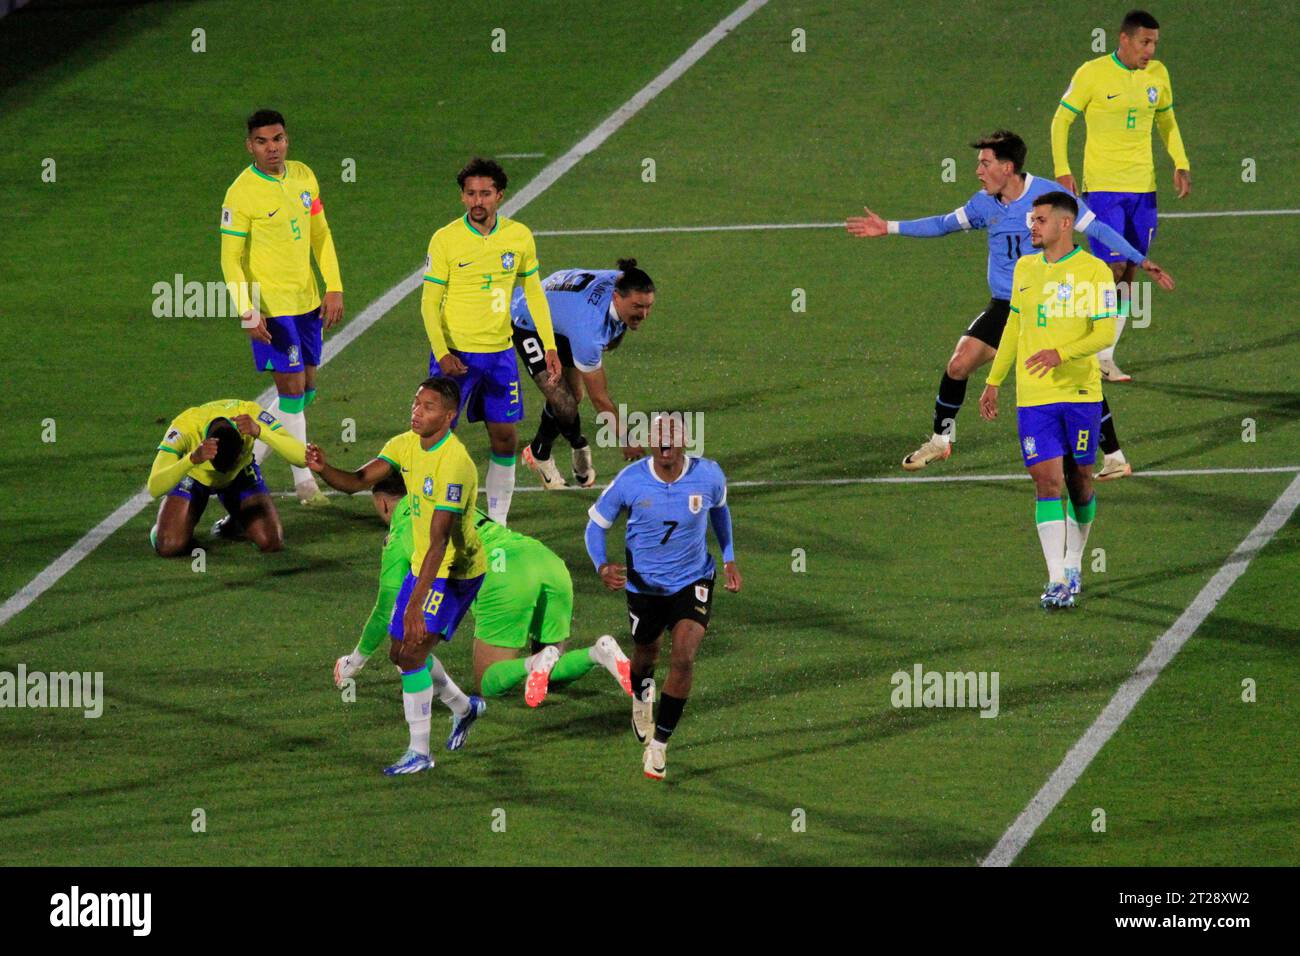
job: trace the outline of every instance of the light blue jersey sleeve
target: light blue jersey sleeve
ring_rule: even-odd
[[[919,219],[900,221],[890,223],[890,233],[911,237],[928,238],[943,236],[954,232],[986,228],[986,218],[981,206],[980,197],[984,194],[980,192],[975,194],[963,205],[949,213]]]
[[[724,564],[735,560],[732,532],[732,522],[727,499],[726,478],[720,466],[715,466],[717,480],[714,492],[714,499],[717,503],[710,509],[709,520],[716,539],[722,551]]]

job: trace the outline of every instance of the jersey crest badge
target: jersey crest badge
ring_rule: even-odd
[[[1158,92],[1157,88],[1153,86],[1149,86],[1146,91],[1149,103],[1154,105],[1158,99]]]
[[[426,476],[422,488],[423,494],[427,497],[432,497],[433,493],[433,481],[432,477]]]
[[[697,600],[702,604],[707,605],[709,594],[707,586],[703,585],[696,585],[694,590]],[[703,608],[698,609],[703,612]]]
[[[460,503],[462,496],[462,484],[450,484],[447,486],[446,497],[447,501],[453,503]],[[431,479],[426,479],[426,487],[431,488],[432,483]]]
[[[300,199],[303,205],[304,209],[310,209],[312,204],[312,198],[309,191],[303,191],[300,195]]]
[[[502,268],[508,271],[514,269],[515,265],[515,254],[512,252],[506,252],[501,254],[501,260]]]
[[[1057,291],[1056,296],[1059,301],[1064,302],[1070,298],[1072,291],[1072,285],[1067,282],[1059,285]]]
[[[1036,442],[1034,436],[1028,436],[1023,439],[1023,446],[1025,454],[1027,458],[1033,458],[1037,456],[1036,447]]]
[[[698,514],[702,510],[703,504],[703,499],[702,495],[690,495],[688,498],[688,508],[691,514]]]

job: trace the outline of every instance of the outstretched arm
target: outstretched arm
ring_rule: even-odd
[[[348,494],[353,494],[371,488],[380,481],[394,473],[394,466],[387,459],[377,458],[371,460],[355,471],[343,471],[327,463],[323,451],[314,444],[308,443],[306,447],[305,462],[307,467],[321,476],[331,487]]]
[[[950,213],[917,219],[901,221],[887,221],[865,206],[866,217],[850,217],[846,222],[846,228],[852,236],[873,238],[888,235],[901,235],[920,238],[931,238],[974,228],[963,206]]]

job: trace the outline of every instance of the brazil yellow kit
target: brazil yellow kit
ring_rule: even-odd
[[[305,465],[305,445],[284,431],[281,422],[255,402],[229,399],[213,401],[187,409],[173,419],[159,445],[148,483],[149,492],[155,496],[167,493],[188,478],[214,491],[229,486],[253,460],[254,441],[260,439],[291,464],[301,467]],[[261,428],[259,436],[244,435],[241,453],[233,467],[226,471],[217,471],[210,460],[196,465],[189,460],[189,455],[205,441],[209,424],[218,419],[232,419],[239,415],[247,415],[255,419]]]

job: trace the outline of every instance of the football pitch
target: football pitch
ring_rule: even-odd
[[[1293,51],[1300,45],[1300,18],[1293,4],[1180,2],[1156,13],[1194,178],[1191,197],[1175,202],[1169,156],[1155,143],[1163,219],[1151,255],[1178,280],[1174,293],[1155,292],[1149,327],[1127,330],[1117,353],[1134,382],[1105,388],[1134,476],[1100,485],[1080,608],[1051,615],[1037,608],[1044,573],[1008,395],[994,424],[974,407],[987,370],[973,375],[952,459],[913,478],[898,463],[928,435],[937,379],[957,337],[987,301],[985,237],[851,239],[838,224],[867,205],[891,220],[951,211],[977,190],[971,139],[1004,126],[1026,138],[1029,173],[1052,177],[1048,124],[1063,89],[1103,28],[1111,50],[1123,9],[1112,4],[853,2],[755,4],[683,70],[664,72],[738,8],[740,0],[669,2],[460,3],[452,23],[436,4],[318,2],[101,5],[43,2],[0,20],[0,187],[6,265],[0,275],[5,394],[0,439],[0,672],[103,672],[103,716],[68,709],[0,708],[0,862],[9,865],[483,864],[976,865],[986,860],[1050,778],[1069,781],[1002,861],[1025,865],[1300,865],[1297,643],[1300,639],[1300,398],[1293,262],[1300,256]],[[454,173],[472,155],[498,157],[512,177],[507,199],[534,189],[517,218],[535,230],[542,273],[635,257],[659,287],[654,313],[607,361],[613,399],[634,409],[702,412],[705,454],[726,469],[743,591],[718,595],[664,783],[645,779],[622,692],[599,668],[530,710],[519,695],[491,700],[467,747],[408,780],[379,774],[406,743],[399,681],[380,653],[346,701],[330,680],[333,660],[353,647],[373,603],[383,531],[366,494],[300,509],[282,460],[266,466],[286,530],[281,554],[209,538],[214,501],[198,530],[206,561],[159,560],[147,542],[157,505],[133,506],[166,423],[184,408],[219,398],[256,399],[266,388],[235,319],[155,317],[156,283],[220,281],[218,215],[224,190],[245,164],[243,117],[264,105],[286,114],[294,158],[318,174],[345,282],[347,347],[327,353],[308,427],[335,465],[356,468],[401,430],[429,356],[413,281],[432,232],[461,213]],[[562,555],[575,580],[574,645],[610,633],[631,651],[624,599],[603,589],[584,551],[583,530],[598,489],[544,493],[522,465],[509,523]],[[895,707],[893,674],[921,670],[998,675],[998,709]],[[1135,673],[1156,678],[1129,713],[1085,736]],[[438,656],[463,686],[472,683],[470,623]],[[595,449],[600,486],[623,465],[616,448]],[[489,456],[478,425],[457,429],[478,464]],[[530,438],[541,401],[529,384],[521,440]],[[1143,660],[1185,631],[1186,643],[1167,663]],[[572,163],[555,164],[599,130],[608,133]]]

